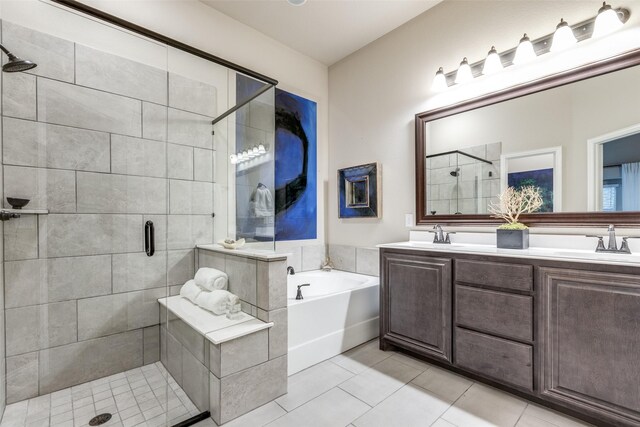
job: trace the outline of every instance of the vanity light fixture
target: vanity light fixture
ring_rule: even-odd
[[[484,62],[484,65],[482,73],[485,75],[495,74],[503,69],[503,66],[501,62],[500,57],[494,46],[492,46]]]
[[[238,158],[236,154],[231,154],[230,157],[230,163],[232,164],[236,164],[238,162]]]
[[[526,33],[525,33],[523,37],[521,38],[518,46],[516,49],[515,55],[513,61],[513,65],[518,65],[526,63],[536,59],[537,56],[534,49],[533,45],[530,40]]]
[[[460,84],[465,83],[473,79],[473,75],[470,67],[466,57],[464,57],[457,71],[456,76],[455,83]]]
[[[287,0],[288,3],[294,6],[300,6],[304,5],[307,1],[308,0]]]
[[[568,48],[576,44],[577,40],[574,34],[572,28],[568,24],[568,23],[561,18],[560,22],[557,26],[553,38],[552,44],[550,50],[552,52],[557,52]]]
[[[260,144],[257,146],[255,146],[229,156],[229,160],[231,164],[239,164],[264,155],[268,153],[268,152],[264,144]]]
[[[436,92],[440,92],[446,90],[448,86],[447,83],[443,68],[441,66],[436,73],[432,85],[432,91]]]
[[[258,153],[261,154],[266,154],[266,150],[264,145],[263,144],[259,144],[258,149]]]
[[[600,37],[611,33],[618,29],[624,25],[620,18],[619,13],[604,1],[602,6],[599,10],[595,21],[593,34],[592,37]]]
[[[461,62],[459,69],[445,73],[441,67],[436,73],[431,88],[431,92],[439,92],[451,86],[470,81],[475,77],[499,71],[512,65],[523,64],[551,51],[556,52],[561,51],[582,41],[594,37],[599,37],[610,33],[618,29],[626,23],[630,16],[630,10],[623,8],[613,8],[605,2],[596,16],[571,26],[565,20],[561,19],[554,32],[531,41],[525,32],[517,47],[499,53],[493,48],[484,60],[469,64],[466,58]]]

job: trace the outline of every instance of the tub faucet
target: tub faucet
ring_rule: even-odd
[[[306,284],[298,285],[297,288],[296,300],[300,300],[304,299],[302,293],[301,288],[305,286],[310,286],[310,284],[308,283]]]
[[[333,269],[335,268],[329,256],[323,262],[321,265],[321,270],[329,272]]]
[[[287,275],[295,275],[295,271],[293,267],[292,266],[288,266],[287,269]]]

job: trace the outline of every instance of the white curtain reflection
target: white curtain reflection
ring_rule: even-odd
[[[628,163],[622,164],[622,211],[640,211],[640,162],[636,162],[634,163]]]

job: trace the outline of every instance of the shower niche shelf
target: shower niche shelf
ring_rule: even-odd
[[[18,218],[23,215],[45,215],[50,212],[46,209],[13,209],[10,208],[6,209],[0,209],[0,221],[6,221],[14,218]]]

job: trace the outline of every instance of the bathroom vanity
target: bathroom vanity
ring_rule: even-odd
[[[404,350],[447,368],[599,425],[640,426],[640,263],[637,255],[600,257],[585,255],[584,259],[564,251],[550,249],[521,251],[501,250],[482,245],[441,245],[408,242],[380,246],[381,314],[380,345],[383,350],[393,349]]]

